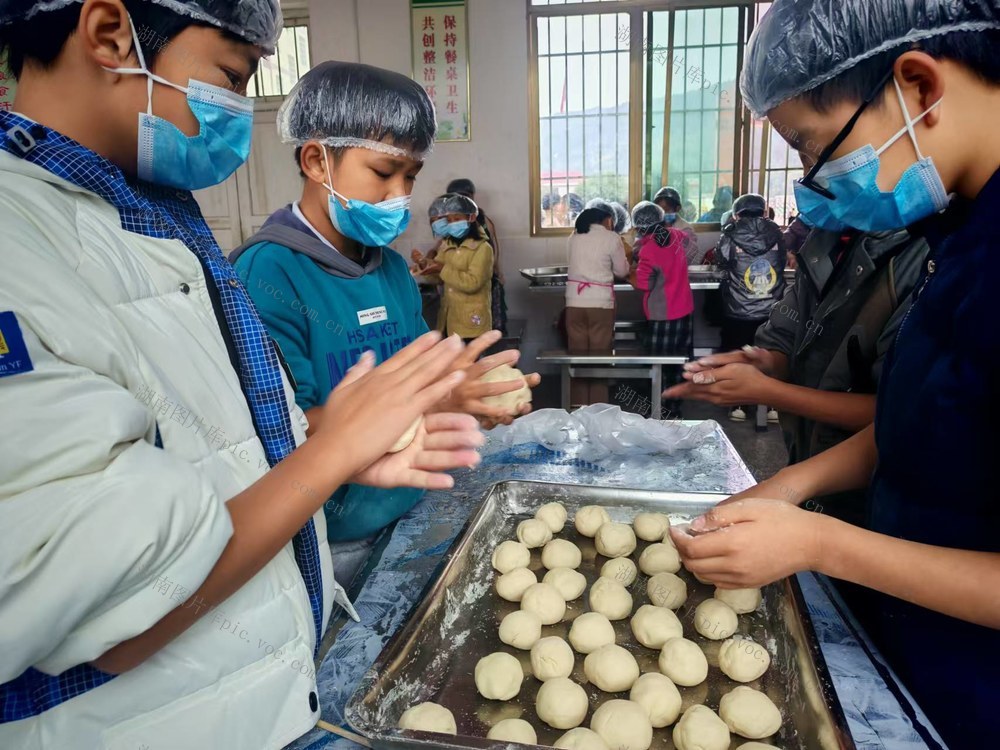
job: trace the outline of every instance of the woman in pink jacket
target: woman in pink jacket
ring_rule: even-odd
[[[637,238],[634,251],[637,264],[635,287],[643,292],[643,307],[648,322],[647,335],[647,350],[652,355],[693,357],[693,322],[694,302],[688,274],[688,264],[684,238],[680,231],[669,228],[664,222],[664,211],[654,203],[644,201],[635,206],[632,213],[633,224],[636,228]],[[683,382],[681,366],[665,368],[664,386],[677,382]],[[664,404],[667,418],[680,418],[680,401],[672,401]]]

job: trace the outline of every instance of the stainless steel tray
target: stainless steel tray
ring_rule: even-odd
[[[533,515],[538,506],[554,500],[564,503],[571,517],[582,505],[602,504],[614,520],[630,522],[636,513],[646,511],[666,512],[676,521],[688,520],[716,504],[724,496],[696,493],[676,493],[525,482],[505,482],[492,486],[479,510],[450,549],[442,572],[429,586],[405,626],[393,637],[361,682],[347,708],[347,721],[356,731],[369,737],[376,748],[485,748],[505,745],[484,739],[490,727],[503,718],[524,718],[536,728],[540,745],[551,745],[562,733],[538,720],[533,705],[540,683],[531,676],[528,653],[504,646],[497,635],[501,619],[519,606],[500,599],[493,588],[496,574],[491,565],[492,550],[503,540],[515,538],[516,523]],[[773,661],[767,673],[751,686],[766,692],[783,712],[783,728],[770,742],[785,750],[851,750],[855,748],[794,577],[764,588],[764,602],[755,614],[741,616],[739,631],[767,647]],[[681,688],[685,708],[701,702],[717,710],[721,695],[737,686],[717,669],[719,644],[699,636],[693,628],[693,609],[714,591],[682,569],[690,594],[687,603],[677,613],[685,625],[685,636],[704,646],[710,665],[709,679],[699,687]],[[527,675],[519,696],[511,702],[487,701],[477,693],[472,672],[479,658],[500,649],[519,657]],[[435,701],[451,709],[458,725],[458,737],[398,730],[395,726],[404,710],[423,701]],[[626,620],[614,624],[618,641],[636,656],[642,672],[657,671],[658,652],[638,645]],[[570,519],[560,537],[571,540],[583,550],[582,572],[592,584],[602,563],[591,540],[577,534]],[[543,635],[567,636],[570,620],[587,610],[586,594],[568,605],[566,622],[543,628]],[[591,698],[591,711],[612,696],[585,682],[582,658],[578,658],[572,678],[584,686]],[[653,750],[673,749],[670,727],[654,731]],[[631,589],[636,607],[648,602],[645,592],[647,578],[642,574]],[[542,570],[539,550],[532,551],[532,569]],[[733,749],[747,741],[734,736]],[[647,543],[641,541],[635,559]]]

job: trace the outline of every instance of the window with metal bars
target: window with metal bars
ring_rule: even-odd
[[[290,18],[286,17],[285,24],[276,46],[275,54],[261,60],[258,71],[248,88],[248,96],[260,99],[280,99],[288,95],[301,76],[310,70],[311,64],[308,31],[308,18],[299,15]]]

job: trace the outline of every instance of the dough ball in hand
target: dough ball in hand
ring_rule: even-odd
[[[479,383],[501,383],[519,380],[525,381],[525,385],[521,389],[496,396],[489,396],[482,398],[483,402],[489,406],[502,409],[509,416],[519,416],[524,406],[531,404],[532,400],[532,390],[526,383],[524,374],[519,370],[505,364],[497,367],[487,372],[479,379]]]
[[[683,628],[682,624],[674,612],[667,608],[651,605],[642,605],[632,618],[630,623],[632,631],[639,643],[648,648],[661,649],[668,639],[683,637]]]
[[[555,586],[545,583],[537,583],[530,586],[524,591],[521,601],[522,610],[533,612],[538,615],[543,625],[550,625],[560,622],[565,614],[566,606],[565,601]]]
[[[637,566],[632,560],[627,557],[622,557],[609,560],[602,566],[600,576],[610,578],[626,587],[631,586],[637,577],[638,573]]]
[[[665,514],[655,513],[640,513],[635,518],[633,522],[633,526],[636,536],[640,539],[651,542],[659,542],[663,540],[670,527],[670,520]]]
[[[745,686],[739,686],[722,697],[720,703],[719,715],[732,732],[749,739],[762,739],[773,735],[780,729],[782,720],[780,712],[768,696],[761,692]]]
[[[500,597],[510,602],[520,602],[525,591],[532,585],[537,583],[536,574],[527,568],[517,568],[507,573],[502,575],[497,579],[496,590]]]
[[[424,416],[420,415],[407,430],[393,445],[387,453],[393,454],[401,452],[410,446],[414,440],[424,420]]]
[[[673,724],[680,714],[682,702],[680,693],[672,681],[664,675],[659,673],[648,673],[640,676],[632,688],[629,696],[630,700],[645,708],[654,728],[662,728]]]
[[[629,690],[639,677],[640,671],[637,662],[632,654],[621,646],[615,645],[605,645],[586,656],[584,663],[584,671],[588,681],[606,692],[615,693]]]
[[[735,681],[745,683],[759,679],[767,670],[770,664],[770,655],[764,647],[749,639],[735,638],[727,640],[721,645],[719,655],[719,667],[724,674]]]
[[[408,730],[423,731],[445,734],[456,735],[457,729],[454,717],[450,710],[436,703],[430,702],[425,702],[407,709],[402,715],[398,723],[399,728]]]
[[[615,643],[615,634],[614,627],[606,616],[597,612],[588,612],[577,617],[572,623],[568,636],[569,641],[577,652],[588,655],[603,646]]]
[[[546,573],[542,582],[553,585],[566,602],[575,600],[581,596],[586,589],[587,581],[585,576],[572,568],[554,568]]]
[[[672,736],[676,750],[729,750],[731,738],[728,726],[709,708],[703,705],[696,705],[688,709],[674,728]]]
[[[737,614],[747,614],[755,611],[759,606],[762,600],[761,588],[734,589],[716,589],[714,593],[714,597],[730,606]]]
[[[507,645],[523,650],[530,650],[541,637],[542,622],[536,613],[518,610],[507,614],[502,621],[499,630],[500,640]]]
[[[535,518],[546,523],[550,529],[555,534],[561,532],[565,525],[567,518],[567,511],[561,503],[553,502],[542,506],[535,512]]]
[[[696,631],[705,637],[714,640],[722,640],[728,638],[734,634],[738,627],[738,616],[728,605],[715,598],[705,600],[696,608],[694,618]]]
[[[543,521],[533,518],[521,522],[517,528],[516,534],[519,541],[530,549],[542,547],[553,539],[552,530]]]
[[[590,729],[579,727],[569,731],[564,734],[554,743],[554,747],[564,750],[610,750],[605,742],[597,733]]]
[[[641,554],[639,560],[639,569],[644,573],[651,576],[662,572],[677,573],[681,567],[679,553],[673,545],[665,543],[656,543],[648,546]]]
[[[598,552],[605,557],[617,558],[630,556],[637,546],[635,534],[630,526],[621,523],[609,522],[602,525],[598,530],[595,537],[595,545]]]
[[[597,533],[600,527],[606,523],[610,522],[610,518],[606,511],[603,507],[594,505],[581,507],[576,513],[574,519],[575,529],[582,535],[586,537],[593,538]]]
[[[561,539],[553,539],[544,546],[541,555],[542,565],[549,570],[556,568],[579,568],[582,561],[582,552],[573,542]]]
[[[647,594],[651,602],[655,605],[677,611],[686,601],[688,596],[687,583],[674,573],[664,572],[652,576],[647,583]]]
[[[540,639],[532,648],[530,656],[532,671],[537,680],[544,682],[559,677],[569,677],[573,670],[575,663],[575,657],[572,650],[567,642],[559,637],[552,636]]]
[[[661,651],[658,661],[659,670],[668,677],[677,685],[692,687],[700,684],[706,680],[708,673],[708,664],[706,656],[697,644],[684,638],[672,638],[665,643]]]
[[[536,696],[536,713],[541,720],[555,729],[571,729],[577,727],[583,722],[589,708],[589,701],[584,688],[567,678],[554,678],[543,683]]]
[[[501,720],[488,731],[487,738],[493,740],[533,745],[537,744],[537,734],[534,728],[526,721],[522,719],[513,718]]]
[[[592,586],[589,595],[589,601],[591,609],[606,616],[610,620],[615,621],[624,619],[630,615],[633,607],[633,600],[631,595],[625,587],[610,578],[600,577]]]
[[[517,568],[528,568],[530,561],[530,551],[524,544],[514,541],[504,541],[494,551],[492,558],[492,566],[503,575]]]
[[[474,676],[477,689],[482,696],[491,700],[508,700],[519,694],[523,679],[523,670],[518,659],[510,654],[503,652],[495,652],[479,660],[475,668]]]
[[[651,722],[645,709],[634,701],[617,699],[606,702],[596,710],[591,720],[591,728],[601,736],[609,747],[619,750],[648,750],[652,742],[653,734]]]

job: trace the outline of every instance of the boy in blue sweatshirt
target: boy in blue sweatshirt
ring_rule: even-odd
[[[372,350],[381,363],[429,330],[422,316],[421,296],[403,257],[387,247],[407,229],[412,188],[435,139],[436,121],[432,103],[419,85],[399,74],[359,64],[328,61],[303,76],[279,112],[278,127],[283,141],[296,144],[296,160],[306,181],[301,200],[275,213],[255,236],[230,256],[295,378],[297,402],[309,419],[311,432],[317,428],[326,398],[365,351]],[[422,491],[407,488],[388,490],[346,484],[324,505],[337,578],[347,587],[365,561],[377,534],[411,509],[422,497]],[[447,406],[493,422],[511,419],[481,399],[517,389],[522,383],[482,385],[474,381],[491,368],[516,362],[519,352],[507,352],[475,362],[479,355],[498,340],[499,333],[487,334],[468,348],[458,365],[467,371],[468,381],[455,390]]]

